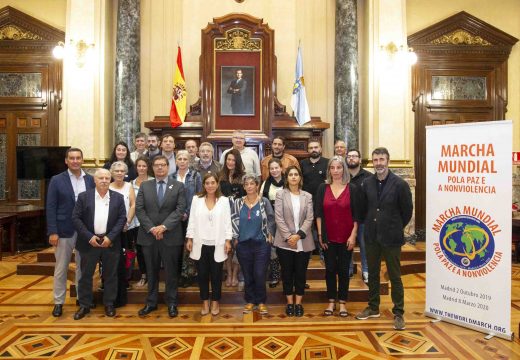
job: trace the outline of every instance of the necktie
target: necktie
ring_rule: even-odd
[[[159,205],[162,205],[164,198],[164,188],[165,182],[163,181],[159,181],[159,187],[157,195],[158,195]]]

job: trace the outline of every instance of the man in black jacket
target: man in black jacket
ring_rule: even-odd
[[[351,178],[351,182],[355,184],[360,189],[361,189],[362,184],[366,178],[373,176],[373,174],[361,167],[361,157],[360,150],[356,149],[349,149],[346,153],[346,162]],[[358,230],[356,240],[360,250],[362,270],[362,278],[365,283],[368,283],[368,267],[366,257],[366,252],[364,236],[364,224],[358,224]],[[352,256],[349,271],[349,276],[353,277],[353,258]],[[336,146],[341,146],[341,142],[337,141]]]
[[[384,258],[391,284],[391,297],[394,305],[392,311],[394,315],[394,329],[399,330],[405,330],[404,311],[404,290],[401,278],[400,265],[401,246],[404,245],[404,228],[410,220],[413,212],[413,202],[409,185],[401,178],[389,171],[389,151],[383,147],[375,149],[372,153],[372,160],[376,174],[364,180],[362,187],[366,202],[367,211],[365,219],[365,237],[369,277],[368,281],[369,291],[369,297],[368,306],[355,317],[360,320],[379,317],[380,293],[380,275],[381,259]]]

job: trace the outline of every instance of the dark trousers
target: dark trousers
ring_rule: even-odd
[[[220,301],[221,297],[222,277],[223,262],[216,262],[214,259],[215,246],[210,246],[202,245],[201,253],[201,257],[196,263],[198,274],[199,289],[201,301],[209,300],[209,282],[211,279],[211,288],[212,292],[211,296],[211,300],[216,301]]]
[[[78,294],[80,306],[89,308],[93,303],[93,293],[92,289],[93,283],[93,276],[98,262],[101,260],[103,264],[103,274],[104,284],[103,301],[104,305],[113,305],[116,299],[118,287],[118,278],[117,273],[120,254],[120,247],[105,248],[91,247],[88,252],[80,252],[81,258],[81,267],[82,275],[79,280],[78,285]]]
[[[289,296],[295,294],[301,296],[305,295],[304,294],[306,279],[306,274],[309,262],[311,252],[297,252],[281,248],[277,248],[277,254],[280,262],[283,285],[283,291],[284,295]]]
[[[401,278],[400,258],[401,254],[401,246],[386,247],[376,242],[366,242],[366,249],[369,277],[368,276],[369,296],[368,306],[374,310],[379,310],[380,300],[380,271],[382,258],[386,259],[385,260],[391,286],[391,297],[394,305],[392,310],[393,314],[404,315],[404,290]]]
[[[164,241],[154,241],[152,245],[147,245],[142,247],[147,269],[148,291],[148,296],[146,301],[147,305],[153,306],[157,306],[158,300],[159,276],[161,261],[164,267],[165,275],[165,302],[168,306],[177,305],[178,282],[179,270],[179,261],[183,246],[182,245],[166,246]]]
[[[125,253],[121,247],[119,257],[117,273],[117,279],[118,277],[117,286],[117,294],[116,299],[114,303],[115,306],[123,306],[127,304],[128,300],[127,288],[128,284],[126,268],[126,257]]]
[[[138,266],[141,275],[146,274],[146,264],[143,253],[142,246],[137,244],[136,246],[136,250],[137,256],[136,254]]]
[[[328,242],[328,249],[324,251],[326,274],[327,299],[331,300],[336,298],[340,301],[346,301],[348,296],[349,284],[348,268],[352,255],[352,251],[348,251],[345,243],[338,243]]]
[[[246,241],[238,242],[237,249],[237,256],[244,278],[244,295],[246,303],[258,304],[265,303],[267,298],[266,285],[267,268],[270,260],[270,255],[271,247],[269,243],[265,241],[257,241],[250,240]]]

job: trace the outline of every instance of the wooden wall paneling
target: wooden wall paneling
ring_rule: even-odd
[[[408,45],[417,53],[418,61],[412,69],[412,100],[415,117],[415,173],[417,182],[415,207],[416,231],[421,233],[425,226],[425,191],[426,151],[425,126],[454,123],[497,120],[504,119],[507,108],[507,62],[512,46],[519,40],[465,12],[460,12],[438,23],[409,36]],[[453,90],[454,96],[438,96],[433,84],[435,76],[451,78],[453,82],[447,88]],[[485,78],[486,97],[474,96],[481,93],[481,87],[477,78]]]

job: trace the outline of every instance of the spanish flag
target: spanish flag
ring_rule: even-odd
[[[178,52],[175,72],[173,80],[173,89],[171,106],[170,115],[170,121],[173,128],[180,126],[184,122],[186,115],[186,88],[185,81],[182,64],[181,50],[178,46]]]

